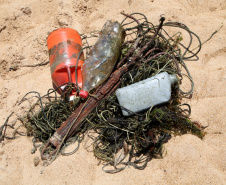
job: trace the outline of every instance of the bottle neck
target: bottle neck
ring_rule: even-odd
[[[170,74],[172,75],[169,75],[171,85],[176,84],[174,83],[178,82],[179,79],[178,78],[175,74]]]

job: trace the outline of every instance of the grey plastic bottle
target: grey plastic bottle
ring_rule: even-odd
[[[176,75],[170,75],[166,72],[164,72],[159,74],[152,77],[131,85],[121,88],[117,89],[116,94],[118,100],[120,105],[131,111],[127,111],[122,109],[122,112],[124,116],[128,116],[133,115],[132,111],[133,112],[137,113],[147,109],[153,106],[164,103],[170,100],[171,94],[171,85],[175,83],[177,79]]]
[[[92,48],[87,57],[87,58],[82,66],[82,72],[83,86],[81,91],[80,92],[80,97],[85,98],[88,96],[88,92],[93,89],[95,88],[102,83],[108,78],[112,71],[114,66],[120,55],[120,50],[125,38],[125,32],[120,23],[117,22],[107,21],[103,27],[100,33],[100,35],[98,39]]]

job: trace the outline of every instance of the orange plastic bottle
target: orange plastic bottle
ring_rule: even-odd
[[[73,29],[69,28],[61,28],[56,30],[51,33],[50,34],[47,39],[47,44],[49,52],[50,64],[50,68],[53,85],[55,89],[60,86],[62,87],[57,91],[60,95],[66,86],[67,85],[62,85],[69,82],[77,84],[76,83],[75,75],[75,71],[78,55],[82,48],[82,43],[81,38],[77,31]],[[83,63],[84,59],[84,57],[83,53],[81,53],[79,63],[78,61],[77,70],[77,77],[78,87],[82,87],[81,67]],[[73,90],[70,96],[70,100],[73,99],[74,95],[76,94],[76,90]]]

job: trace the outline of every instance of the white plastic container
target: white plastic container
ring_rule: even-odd
[[[170,75],[166,72],[164,72],[159,74],[152,77],[131,85],[121,88],[117,89],[116,94],[118,100],[120,105],[130,111],[123,110],[123,108],[122,107],[122,112],[124,116],[129,116],[133,114],[132,112],[136,112],[136,113],[147,109],[153,106],[161,104],[166,102],[170,100],[171,94],[171,85],[175,83],[177,79],[176,75]]]

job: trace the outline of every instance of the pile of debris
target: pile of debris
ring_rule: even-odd
[[[126,33],[125,40],[120,49],[120,55],[109,76],[105,81],[89,92],[90,96],[86,99],[79,97],[75,97],[72,103],[68,97],[73,90],[79,94],[80,89],[76,83],[68,83],[60,97],[56,93],[58,89],[50,89],[46,95],[42,96],[37,92],[30,92],[22,99],[27,101],[28,94],[34,93],[38,94],[37,102],[31,105],[26,114],[19,118],[27,130],[27,135],[32,136],[34,146],[33,153],[39,146],[41,153],[42,160],[49,159],[52,161],[59,155],[70,155],[76,151],[78,147],[72,153],[64,153],[64,148],[72,142],[78,142],[78,146],[83,140],[85,135],[93,140],[92,144],[94,155],[104,163],[103,170],[109,173],[115,173],[125,169],[128,165],[138,169],[144,169],[149,161],[154,157],[162,157],[163,151],[163,144],[167,142],[172,136],[190,133],[195,135],[202,139],[204,136],[203,127],[189,118],[191,112],[191,108],[189,104],[183,103],[183,98],[191,98],[194,90],[194,82],[184,61],[190,59],[197,59],[197,54],[201,48],[200,38],[185,25],[177,22],[166,22],[164,17],[160,17],[160,24],[156,26],[149,22],[146,16],[140,13],[127,14],[122,13],[126,18],[120,23]],[[81,35],[83,42],[83,52],[89,53],[92,46],[89,45],[89,39],[98,36],[98,33],[92,33],[87,35],[83,34]],[[189,79],[191,87],[186,93],[182,88],[183,79]],[[182,34],[189,34],[190,40],[187,46],[183,45]],[[167,31],[168,27],[175,29],[175,34],[171,35]],[[195,39],[199,46],[191,50],[192,43]],[[140,96],[144,92],[146,97]],[[146,104],[140,108],[141,103]],[[135,92],[134,96],[129,92]]]

